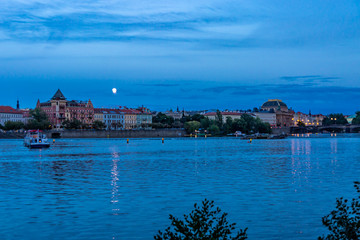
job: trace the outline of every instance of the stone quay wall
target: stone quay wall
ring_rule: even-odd
[[[186,134],[185,130],[181,129],[156,129],[152,130],[125,130],[107,131],[85,130],[84,131],[78,130],[68,130],[56,132],[57,131],[52,131],[48,135],[49,139],[50,138],[56,137],[57,133],[60,133],[60,138],[167,138],[184,137]]]
[[[71,130],[55,131],[53,130],[45,132],[49,139],[56,138],[117,138],[169,138],[184,137],[186,134],[185,130],[181,129],[155,129],[151,130],[127,130],[107,131],[85,130]],[[0,132],[0,139],[22,139],[26,136],[24,132],[12,132]]]

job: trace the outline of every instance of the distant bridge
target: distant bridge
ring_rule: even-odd
[[[333,124],[335,125],[321,126],[316,126],[296,127],[291,127],[291,133],[299,133],[312,132],[316,133],[320,132],[321,133],[326,131],[327,132],[337,132],[352,133],[356,133],[360,132],[360,125],[339,125]]]

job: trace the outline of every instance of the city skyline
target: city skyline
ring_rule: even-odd
[[[129,2],[116,0],[112,1],[51,1],[43,0],[15,1],[5,0],[0,11],[0,73],[2,105],[13,105],[19,99],[23,107],[34,107],[37,99],[48,99],[58,87],[68,96],[74,99],[84,99],[91,98],[96,106],[121,105],[134,107],[144,105],[152,109],[163,110],[179,107],[191,110],[216,108],[223,109],[243,109],[261,106],[267,99],[278,98],[297,111],[327,114],[333,112],[351,114],[360,109],[353,99],[360,98],[360,70],[357,65],[360,61],[359,2],[322,1],[318,0],[308,3],[301,1],[247,1],[184,1],[176,2],[164,1],[149,2],[138,0]],[[115,87],[119,92],[114,96],[110,90]]]

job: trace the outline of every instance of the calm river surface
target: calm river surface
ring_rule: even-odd
[[[170,223],[167,215],[172,214],[179,217],[193,209],[193,204],[207,198],[215,201],[216,205],[229,214],[228,219],[237,223],[237,228],[249,228],[248,233],[249,239],[315,239],[326,231],[321,222],[321,217],[329,213],[335,206],[336,198],[342,196],[349,198],[355,195],[353,181],[360,180],[360,135],[338,135],[334,137],[299,138],[290,138],[282,140],[254,140],[252,144],[236,138],[178,139],[165,139],[165,143],[161,144],[161,139],[131,139],[128,145],[125,139],[60,139],[48,150],[30,150],[24,147],[22,140],[0,140],[0,239],[152,239],[158,230],[164,230]]]

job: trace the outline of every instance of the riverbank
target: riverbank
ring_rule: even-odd
[[[110,131],[88,130],[71,130],[55,131],[53,130],[49,131],[45,131],[45,132],[49,138],[159,138],[157,137],[164,138],[169,138],[184,137],[186,134],[185,130],[181,129],[153,129],[151,130],[124,130]],[[0,132],[0,139],[19,139],[24,138],[25,134],[24,132]]]

